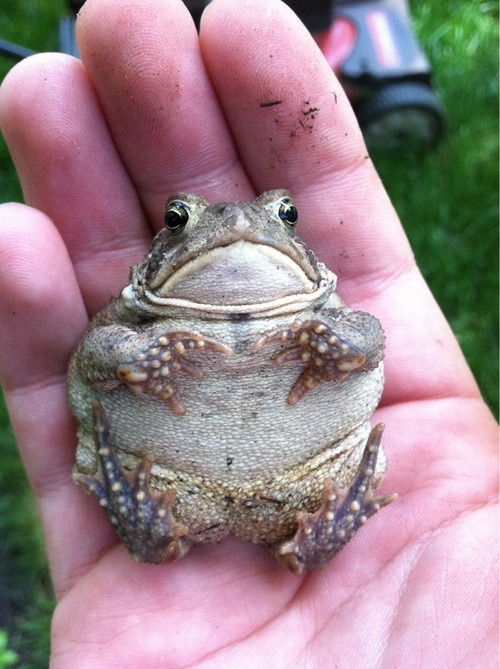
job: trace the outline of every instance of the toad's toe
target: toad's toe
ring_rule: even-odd
[[[176,521],[172,512],[172,507],[175,496],[175,490],[158,493],[150,489],[150,480],[153,461],[152,457],[145,457],[133,471],[124,471],[110,442],[106,427],[105,415],[100,403],[96,399],[93,404],[94,428],[99,466],[95,475],[74,473],[73,477],[76,483],[87,492],[94,495],[104,509],[109,520],[134,559],[145,562],[160,563],[173,561],[185,555],[191,547],[191,543],[187,537],[189,529]]]
[[[315,512],[298,512],[297,516],[298,528],[293,538],[275,547],[275,556],[295,573],[299,574],[306,570],[325,566],[329,561],[354,535],[361,526],[382,507],[387,505],[397,498],[397,494],[391,494],[381,497],[374,497],[369,487],[374,474],[383,429],[383,425],[379,424],[370,433],[358,470],[350,488],[346,491],[339,491],[331,479],[325,479],[323,497],[320,508]]]

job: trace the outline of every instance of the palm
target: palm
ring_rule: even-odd
[[[17,67],[2,87],[2,127],[17,164],[28,203],[49,215],[15,205],[4,207],[1,218],[4,261],[0,269],[1,349],[0,369],[14,428],[40,504],[58,602],[53,628],[53,666],[165,666],[182,666],[198,662],[259,665],[272,656],[277,667],[309,662],[339,666],[412,665],[412,657],[430,655],[439,666],[454,666],[462,657],[474,658],[473,664],[493,662],[495,590],[487,575],[493,552],[496,426],[483,403],[452,336],[413,264],[410,249],[372,167],[343,94],[306,32],[281,4],[268,0],[249,3],[213,2],[202,29],[200,57],[197,37],[181,2],[120,2],[88,0],[79,27],[83,62],[95,91],[76,60],[46,55]],[[124,285],[129,267],[146,252],[154,228],[160,224],[166,195],[175,190],[194,191],[211,199],[241,200],[274,186],[290,189],[302,215],[301,235],[339,275],[340,291],[350,305],[371,311],[382,320],[388,336],[386,393],[376,419],[385,422],[389,469],[384,492],[399,491],[400,500],[373,519],[326,570],[297,578],[280,568],[262,548],[229,539],[219,545],[198,547],[182,562],[162,567],[134,564],[116,540],[100,509],[69,481],[76,439],[65,399],[64,376],[67,359],[87,319]],[[258,16],[266,16],[254,32]]]

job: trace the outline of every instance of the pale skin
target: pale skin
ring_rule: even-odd
[[[310,666],[362,667],[497,666],[497,429],[447,324],[416,267],[404,233],[368,156],[347,99],[307,32],[287,7],[276,0],[214,0],[205,14],[199,40],[186,8],[177,0],[88,0],[77,25],[82,63],[64,55],[43,55],[23,62],[11,71],[0,92],[0,123],[23,184],[27,205],[5,204],[0,209],[0,377],[22,457],[38,501],[57,601],[52,630],[52,667]],[[183,561],[163,566],[133,563],[95,502],[70,480],[77,437],[65,396],[65,370],[70,353],[92,315],[126,284],[129,267],[143,256],[161,223],[166,198],[171,191],[193,191],[214,201],[252,199],[258,192],[279,187],[290,189],[300,213],[300,235],[339,276],[339,293],[354,308],[371,312],[381,320],[387,335],[385,394],[373,421],[386,423],[384,441],[390,465],[380,493],[399,492],[399,500],[377,514],[326,569],[296,577],[277,564],[264,548],[232,539],[195,548]]]

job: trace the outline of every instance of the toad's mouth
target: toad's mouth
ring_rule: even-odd
[[[319,298],[326,288],[326,278],[320,262],[312,277],[296,262],[283,252],[269,245],[240,240],[225,246],[215,247],[192,259],[173,272],[158,285],[150,286],[145,294],[151,303],[186,307],[214,313],[254,313],[301,308]]]

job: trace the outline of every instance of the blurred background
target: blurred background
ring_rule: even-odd
[[[451,325],[491,409],[498,418],[498,3],[476,0],[459,3],[453,0],[414,0],[408,10],[405,0],[337,1],[334,17],[304,17],[329,61],[347,89],[370,146],[372,158],[393,201],[412,244],[418,264]],[[0,617],[0,668],[12,666],[35,669],[48,667],[50,620],[54,603],[36,508],[18,455],[0,392]],[[4,3],[0,15],[0,81],[26,49],[34,51],[68,51],[73,47],[71,14],[66,0],[19,0],[15,3]],[[6,147],[0,135],[0,201],[22,201],[22,193]]]

